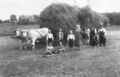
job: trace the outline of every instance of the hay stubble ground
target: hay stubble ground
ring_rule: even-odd
[[[45,49],[42,48],[42,47],[34,51],[29,50],[19,51],[17,48],[17,43],[13,40],[6,36],[7,37],[0,37],[0,73],[1,77],[120,77],[120,36],[119,38],[120,32],[120,28],[109,28],[109,30],[107,38],[108,39],[106,47],[94,47],[94,48],[86,46],[82,46],[80,51],[77,49],[69,50],[63,55],[56,55],[50,56],[47,58],[43,57],[42,54],[43,54]]]

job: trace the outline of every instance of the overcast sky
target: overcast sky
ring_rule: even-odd
[[[87,5],[87,0],[6,0],[0,0],[0,19],[3,19],[4,20],[9,18],[11,14],[16,14],[17,16],[22,15],[31,15],[35,14],[39,15],[42,10],[49,5],[53,3],[61,2],[61,3],[63,2],[71,5],[75,5],[79,5],[79,7],[83,7]],[[120,0],[89,0],[90,7],[95,11],[98,12],[102,13],[105,12],[120,12]],[[76,4],[75,3],[75,1],[78,3]]]

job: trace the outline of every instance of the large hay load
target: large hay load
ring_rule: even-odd
[[[108,17],[100,13],[98,13],[94,11],[88,6],[81,8],[81,11],[78,16],[79,20],[80,21],[82,26],[85,27],[91,27],[92,26],[98,29],[101,23],[103,23],[105,27],[106,25],[107,27],[108,22],[109,24],[109,19],[107,18]]]
[[[40,27],[47,27],[51,29],[52,29],[52,31],[56,37],[56,32],[58,32],[59,28],[62,28],[66,36],[66,34],[70,31],[68,30],[73,30],[74,32],[75,26],[75,25],[79,23],[78,18],[78,14],[79,8],[70,6],[66,4],[53,4],[49,6],[42,12],[41,11],[40,18]]]
[[[51,29],[53,34],[54,34],[55,38],[57,35],[57,31],[58,33],[59,28],[62,28],[64,33],[65,33],[65,40],[67,35],[69,31],[69,30],[73,30],[73,32],[75,31],[75,27],[77,24],[81,24],[81,27],[84,28],[92,26],[97,27],[98,27],[100,23],[104,21],[104,16],[102,16],[102,15],[95,12],[90,9],[92,8],[87,7],[83,8],[79,8],[75,6],[71,6],[66,4],[53,4],[49,6],[42,11],[40,15],[40,27],[47,27]]]

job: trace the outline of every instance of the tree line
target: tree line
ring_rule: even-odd
[[[115,12],[111,13],[102,13],[108,17],[111,25],[120,25],[120,13],[116,13]]]
[[[0,20],[0,23],[11,24],[25,25],[34,24],[39,24],[39,15],[20,15],[17,20],[17,16],[14,14],[13,14],[8,18],[10,19],[4,20]]]

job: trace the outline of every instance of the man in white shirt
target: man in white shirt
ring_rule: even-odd
[[[71,29],[70,34],[69,33],[67,39],[69,47],[72,48],[73,48],[74,43],[75,39],[75,37],[72,31]]]
[[[102,26],[101,27],[98,31],[99,33],[100,31],[104,32],[104,36],[106,37],[107,33],[106,29]]]
[[[47,43],[47,45],[51,43],[53,43],[54,39],[53,34],[52,35],[51,30],[49,30],[49,32],[46,37]]]
[[[98,29],[99,39],[99,43],[101,47],[102,45],[105,46],[106,42],[106,38],[107,32],[105,28],[104,29],[103,25],[101,25],[99,31]]]

